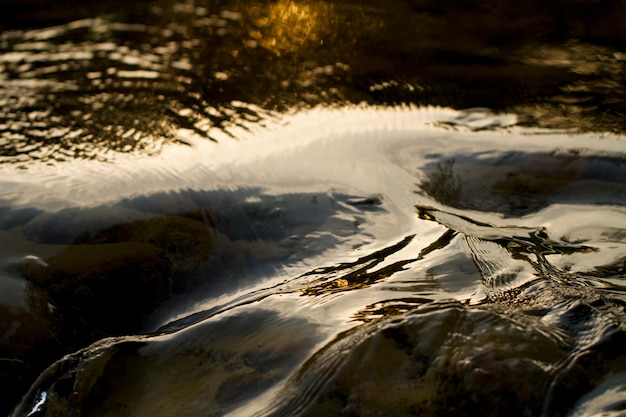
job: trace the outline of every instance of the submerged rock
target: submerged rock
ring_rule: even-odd
[[[399,323],[388,323],[375,329],[363,329],[348,337],[355,344],[335,374],[302,414],[308,416],[328,415],[391,416],[436,416],[445,415],[468,416],[523,416],[540,414],[546,389],[550,382],[551,370],[566,354],[566,350],[549,337],[536,329],[520,327],[517,323],[492,312],[452,305],[448,307],[410,315]]]
[[[247,314],[236,315],[212,321],[208,320],[169,335],[131,336],[105,339],[56,363],[43,373],[15,415],[46,416],[156,416],[221,416],[254,397],[285,377],[294,365],[305,358],[310,348],[319,339],[303,319],[282,317],[271,311],[257,310]]]
[[[541,300],[544,311],[520,310],[513,306],[488,305],[475,308],[455,303],[437,303],[419,307],[401,317],[392,317],[355,328],[338,336],[333,343],[320,350],[288,383],[282,395],[277,395],[275,403],[262,415],[283,416],[293,415],[312,416],[439,416],[444,415],[467,416],[547,416],[566,415],[580,407],[590,407],[599,396],[597,411],[620,410],[620,401],[608,401],[607,392],[621,393],[625,365],[618,352],[626,337],[626,331],[615,321],[609,311],[611,302],[595,307],[580,299],[581,293],[575,291],[570,294],[553,294],[556,307],[550,308]],[[529,288],[520,298],[532,298],[538,289]],[[549,294],[551,290],[543,285],[542,290]],[[600,321],[606,325],[593,326]],[[555,325],[557,316],[561,323]]]
[[[473,154],[460,154],[427,164],[424,168],[426,173],[420,184],[421,192],[450,207],[488,212],[497,212],[509,216],[525,215],[536,212],[556,203],[592,204],[599,201],[603,204],[626,204],[626,194],[623,189],[626,176],[624,159],[616,156],[600,155],[587,155],[582,152],[572,151],[568,152],[540,153],[490,151]]]
[[[223,303],[210,301],[151,335],[118,337],[104,340],[56,362],[43,373],[16,410],[13,416],[183,416],[254,415],[277,416],[410,416],[414,415],[555,416],[592,410],[611,411],[622,406],[607,399],[606,391],[621,395],[621,376],[626,368],[620,349],[626,342],[623,300],[585,284],[588,277],[554,266],[559,259],[596,253],[595,247],[553,240],[545,229],[520,226],[497,226],[433,208],[417,206],[418,218],[437,223],[447,231],[428,246],[413,235],[347,263],[311,271],[296,278]],[[134,223],[94,235],[75,249],[136,244],[148,245],[163,254],[176,252],[179,247],[168,236],[222,253],[217,241],[195,240],[195,223],[173,218]],[[463,291],[455,302],[453,291],[436,300],[434,285],[442,285],[430,267],[430,275],[419,267],[446,261],[445,250],[462,251],[473,259],[473,292]],[[428,292],[411,287],[423,297],[395,298],[407,294],[394,285],[382,289],[386,280],[393,281],[401,273],[412,273],[410,282],[429,281]],[[372,306],[359,307],[372,292],[382,308],[375,314],[366,313]],[[164,232],[170,226],[182,233]],[[351,314],[351,323],[347,325],[345,314]]]
[[[321,339],[313,323],[260,309],[206,320],[168,334],[107,339],[61,360],[44,372],[13,416],[137,416],[254,415],[277,416],[451,416],[512,416],[564,415],[578,408],[585,410],[597,403],[607,411],[620,405],[606,400],[606,389],[619,391],[626,366],[618,351],[626,339],[626,332],[613,319],[611,302],[584,298],[584,292],[553,292],[548,282],[533,284],[520,295],[520,306],[492,304],[474,307],[455,302],[439,302],[419,306],[399,316],[391,316],[359,325],[339,334],[311,355],[310,350]],[[553,308],[535,309],[532,300],[538,291],[552,295]],[[546,308],[546,298],[537,303]]]
[[[210,288],[217,292],[224,291],[229,285],[229,279],[237,271],[243,271],[250,258],[263,258],[262,251],[268,252],[268,245],[259,244],[256,253],[253,242],[234,243],[221,233],[199,221],[179,216],[153,216],[146,219],[122,222],[97,229],[94,221],[86,222],[90,225],[59,253],[50,256],[40,263],[24,262],[16,267],[20,274],[39,287],[45,290],[58,302],[76,309],[95,327],[110,335],[130,334],[137,331],[151,312],[174,293],[180,292],[190,288]],[[28,236],[34,240],[38,236]],[[80,232],[80,227],[73,227]]]
[[[149,314],[162,303],[172,297],[201,292],[218,296],[247,285],[258,278],[259,270],[280,265],[299,251],[314,254],[327,249],[337,242],[336,235],[353,235],[358,229],[354,219],[365,211],[382,210],[380,201],[344,195],[293,194],[279,197],[262,195],[256,199],[249,198],[246,194],[189,191],[179,194],[157,194],[123,201],[121,206],[61,210],[57,213],[44,213],[34,218],[23,227],[24,234],[28,241],[56,247],[55,254],[42,257],[42,263],[24,262],[16,268],[22,276],[47,292],[58,302],[76,309],[95,327],[110,335],[130,334],[139,330]]]
[[[135,242],[109,244],[70,246],[60,254],[48,259],[46,266],[30,266],[21,270],[25,277],[38,286],[44,289],[58,302],[77,309],[93,326],[109,334],[117,334],[136,331],[144,318],[167,297],[169,289],[169,266],[162,258],[161,252],[152,245]]]

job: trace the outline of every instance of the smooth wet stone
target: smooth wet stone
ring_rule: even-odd
[[[57,217],[50,215],[38,222],[38,228],[26,228],[26,236],[38,241],[53,242],[56,231],[61,225],[72,230],[72,244],[39,262],[22,262],[16,268],[24,277],[47,291],[56,301],[76,309],[94,326],[109,334],[118,334],[136,331],[147,317],[156,307],[170,296],[173,277],[190,273],[214,253],[214,239],[203,223],[176,217],[155,217],[145,220],[131,220],[139,217],[146,218],[145,214],[130,216],[130,222],[123,222],[124,216],[117,210],[107,217],[110,221],[96,221],[101,210],[91,212],[83,210],[78,212],[80,220],[73,225],[67,213],[62,213]],[[118,222],[113,225],[109,224],[113,217]],[[124,208],[124,213],[133,212]]]
[[[508,216],[525,215],[536,212],[554,203],[592,204],[600,200],[604,204],[626,204],[626,195],[623,184],[626,179],[626,172],[623,158],[610,156],[589,156],[574,152],[549,154],[517,152],[501,152],[494,150],[487,153],[447,155],[445,159],[427,164],[420,186],[421,191],[438,201],[452,207],[489,212],[498,212]]]
[[[355,207],[352,199],[342,195],[300,194],[251,198],[244,193],[186,191],[179,193],[163,193],[126,200],[118,206],[62,210],[56,213],[42,213],[23,227],[25,238],[61,253],[41,257],[46,265],[26,263],[18,268],[25,277],[48,291],[56,300],[74,306],[97,327],[109,334],[129,333],[140,328],[145,318],[160,304],[173,296],[184,296],[193,292],[220,295],[255,283],[260,271],[268,271],[280,266],[296,253],[314,254],[337,243],[337,235],[353,235],[357,227],[351,217],[370,209],[369,205]],[[375,210],[382,210],[378,199]],[[320,233],[319,228],[333,233]]]
[[[187,287],[190,283],[181,280],[192,280],[199,268],[205,266],[221,251],[229,245],[229,240],[219,234],[201,222],[177,216],[158,216],[150,219],[118,224],[81,238],[76,242],[92,245],[107,245],[132,244],[143,247],[149,247],[157,257],[174,287]]]
[[[560,380],[558,372],[560,363],[567,358],[569,348],[562,345],[545,330],[487,310],[451,306],[419,314],[414,314],[376,329],[361,329],[347,336],[341,347],[350,351],[314,398],[299,397],[281,409],[285,410],[290,406],[306,406],[305,416],[333,415],[342,416],[439,416],[444,415],[467,416],[518,416],[541,415],[551,383],[555,380],[560,387],[570,389],[573,396],[561,398],[560,408],[552,411],[563,412],[572,406],[580,392],[590,387],[587,378],[594,372],[580,367],[568,371],[569,378]],[[318,363],[311,366],[313,372],[332,356],[318,358]],[[297,390],[304,392],[306,387],[297,385]]]
[[[203,322],[172,334],[149,337],[134,336],[105,339],[56,363],[45,371],[15,415],[26,415],[56,417],[71,415],[90,416],[164,417],[175,416],[221,416],[272,387],[283,379],[297,363],[305,359],[312,345],[319,341],[317,334],[305,319],[282,317],[271,311],[256,310],[246,314],[233,315]],[[45,398],[40,407],[36,406],[44,390]]]
[[[328,415],[357,416],[438,416],[445,415],[468,416],[513,416],[538,415],[542,407],[545,385],[550,381],[550,368],[565,356],[566,352],[555,342],[540,332],[531,328],[521,328],[514,322],[488,311],[455,306],[410,316],[396,324],[389,324],[375,331],[361,331],[349,336],[354,344],[336,372],[311,402],[304,416]]]
[[[365,323],[339,335],[311,355],[310,348],[318,342],[314,323],[258,309],[207,320],[169,334],[105,339],[56,363],[42,375],[14,416],[146,416],[244,415],[361,416],[494,416],[565,415],[576,409],[616,409],[600,388],[619,390],[619,377],[626,369],[618,349],[626,340],[626,331],[612,326],[590,338],[567,320],[573,313],[582,316],[580,326],[597,321],[602,309],[571,299],[561,307],[543,312],[528,313],[490,306],[468,307],[458,303],[436,303],[416,308],[404,315]],[[549,314],[559,316],[562,324],[554,326]],[[271,397],[264,397],[263,392],[272,392]]]
[[[16,267],[23,276],[48,292],[56,301],[75,308],[93,325],[108,334],[122,334],[137,331],[151,312],[172,295],[200,289],[219,294],[242,285],[247,273],[265,262],[284,258],[290,252],[281,242],[240,240],[232,241],[222,233],[200,221],[181,216],[155,216],[145,219],[117,224],[93,231],[85,231],[61,252],[39,263],[25,262]]]
[[[169,292],[170,266],[162,259],[163,255],[154,245],[132,242],[110,244],[69,246],[64,252],[47,260],[47,266],[31,267],[21,270],[25,277],[48,292],[58,303],[75,308],[94,326],[109,334],[117,334],[136,331],[144,318],[158,305],[165,300]]]
[[[288,253],[277,242],[257,240],[253,241],[244,239],[233,240],[213,227],[192,218],[193,214],[188,217],[176,216],[161,216],[112,226],[78,240],[79,243],[98,244],[116,244],[128,242],[150,245],[159,250],[161,259],[169,266],[173,292],[178,293],[199,287],[212,288],[216,291],[222,291],[235,284],[239,278],[245,274],[246,269],[272,259],[280,259]],[[196,217],[203,218],[199,213]]]

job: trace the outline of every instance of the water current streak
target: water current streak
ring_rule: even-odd
[[[508,298],[522,287],[537,279],[555,280],[564,283],[567,272],[559,270],[546,259],[550,255],[566,255],[596,251],[591,247],[558,242],[550,239],[542,228],[535,229],[508,227],[497,227],[484,222],[474,220],[462,215],[457,215],[440,211],[426,207],[418,207],[418,213],[421,218],[438,222],[456,232],[462,233],[482,278],[483,286],[488,299],[493,302]]]
[[[408,259],[392,263],[374,271],[372,269],[382,262],[389,256],[405,247],[416,237],[412,235],[406,237],[400,242],[391,246],[375,252],[350,263],[344,263],[336,266],[320,268],[305,274],[298,279],[308,280],[312,277],[320,276],[320,278],[314,279],[308,287],[302,290],[303,294],[307,295],[316,296],[333,293],[368,287],[404,268],[405,265],[415,261],[417,259]]]

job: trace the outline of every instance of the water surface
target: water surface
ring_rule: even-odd
[[[28,9],[8,1],[14,19],[1,18],[0,57],[0,252],[0,385],[3,411],[15,416],[376,415],[483,415],[558,416],[621,415],[625,402],[626,361],[621,349],[625,341],[626,174],[624,138],[624,91],[623,6],[610,4],[590,9],[582,3],[566,8],[558,2],[512,6],[498,1],[486,5],[392,2],[384,7],[372,2],[233,2],[151,2]]]

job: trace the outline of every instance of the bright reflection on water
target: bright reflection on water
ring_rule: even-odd
[[[0,35],[0,240],[0,350],[0,410],[16,416],[244,416],[393,415],[577,416],[622,413],[625,401],[626,283],[626,152],[624,146],[624,65],[622,5],[589,13],[582,5],[494,2],[471,6],[466,2],[353,2],[342,4],[323,1],[152,1],[120,6],[112,1],[38,15],[15,7],[15,20],[0,19],[6,29]]]

